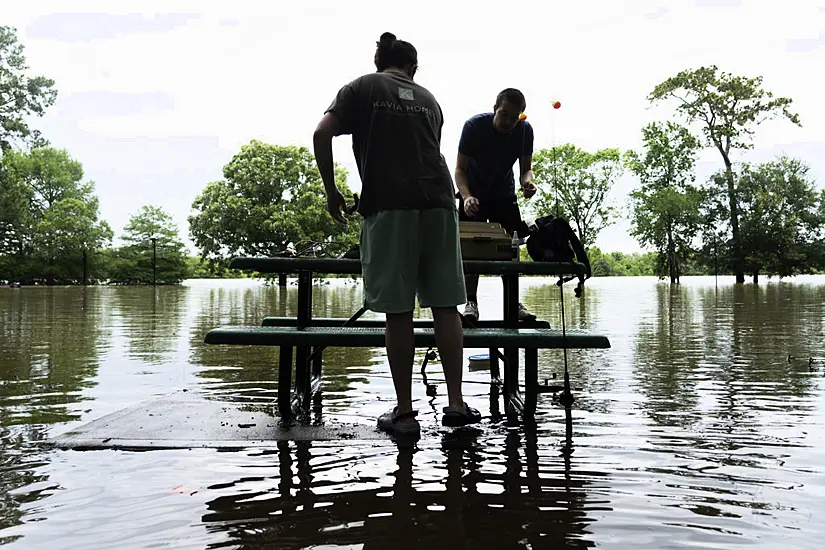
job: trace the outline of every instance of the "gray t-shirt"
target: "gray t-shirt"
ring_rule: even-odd
[[[383,72],[364,75],[342,87],[326,112],[334,112],[341,121],[343,133],[352,135],[352,147],[362,184],[359,212],[365,217],[382,210],[444,208],[456,210],[452,177],[440,149],[440,144],[443,116],[440,106],[431,93],[405,75],[395,72]]]

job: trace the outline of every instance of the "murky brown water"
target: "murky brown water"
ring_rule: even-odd
[[[573,456],[562,455],[563,411],[541,397],[535,431],[485,420],[478,432],[451,431],[438,425],[446,391],[441,382],[437,398],[426,397],[417,366],[415,393],[424,431],[416,449],[403,449],[388,441],[289,442],[242,452],[191,450],[136,452],[51,450],[43,441],[121,408],[186,389],[192,395],[264,406],[276,397],[275,349],[206,347],[202,335],[218,324],[258,324],[265,314],[294,314],[297,289],[264,288],[252,280],[192,281],[179,288],[0,288],[0,542],[15,548],[590,548],[818,548],[825,533],[825,470],[823,362],[806,359],[824,357],[825,276],[734,287],[729,279],[687,279],[679,289],[645,278],[591,280],[583,300],[566,295],[567,324],[608,334],[613,349],[569,352],[572,385],[578,386]],[[384,350],[336,349],[325,354],[324,419],[370,422],[393,402],[393,392]],[[346,317],[360,306],[360,286],[338,281],[316,289],[314,315]],[[523,281],[523,302],[556,325],[560,323],[557,288],[535,278]],[[466,373],[468,401],[489,415],[488,371]],[[481,287],[482,317],[500,314],[500,282],[485,278]],[[542,374],[561,373],[559,352],[541,352]],[[441,381],[440,367],[434,364],[427,372]],[[788,353],[805,359],[788,362]]]

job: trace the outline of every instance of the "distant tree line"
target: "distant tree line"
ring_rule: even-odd
[[[534,152],[534,177],[540,191],[532,200],[536,215],[559,215],[568,219],[588,251],[595,276],[654,275],[678,283],[682,274],[732,274],[742,283],[747,273],[756,283],[761,275],[787,276],[821,271],[825,265],[823,242],[825,223],[825,195],[817,189],[805,161],[781,155],[766,164],[735,163],[734,153],[753,147],[750,140],[761,122],[779,117],[799,126],[799,116],[790,111],[791,100],[762,90],[761,79],[730,75],[713,66],[680,72],[655,87],[647,98],[651,104],[670,102],[685,126],[672,120],[650,123],[642,129],[642,150],[622,152],[613,147],[589,152],[569,143]],[[226,268],[229,257],[240,255],[278,255],[290,248],[301,254],[341,255],[358,242],[360,227],[357,219],[342,227],[326,213],[323,187],[313,155],[306,147],[269,144],[254,140],[243,146],[224,168],[221,179],[208,183],[193,202],[187,231],[199,253],[190,258],[170,215],[158,206],[146,205],[135,212],[119,237],[124,244],[113,247],[114,231],[100,216],[94,181],[85,181],[82,165],[64,150],[55,149],[25,120],[43,114],[56,100],[55,82],[43,76],[30,77],[14,28],[0,26],[0,281],[52,284],[112,283],[117,284],[174,284],[191,277],[237,277],[242,275]],[[648,253],[628,254],[603,252],[594,245],[600,233],[626,215],[630,222],[632,235]],[[720,152],[723,167],[704,182],[696,182],[695,165],[698,153],[708,146]],[[639,183],[629,196],[626,208],[609,200],[610,191],[621,176],[631,174]],[[352,200],[345,169],[336,165],[337,183],[347,199]]]

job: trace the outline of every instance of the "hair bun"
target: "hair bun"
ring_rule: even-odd
[[[383,46],[385,45],[388,46],[393,44],[397,39],[395,35],[389,32],[384,32],[380,38],[379,44]]]

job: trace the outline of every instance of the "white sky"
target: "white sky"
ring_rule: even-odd
[[[83,163],[87,178],[96,182],[102,212],[117,234],[142,204],[158,204],[174,216],[186,241],[191,203],[207,182],[221,178],[221,168],[250,139],[311,147],[312,130],[342,84],[373,69],[372,58],[377,38],[386,30],[417,46],[421,68],[416,80],[434,93],[445,114],[443,152],[452,167],[463,120],[491,108],[498,90],[513,86],[526,93],[528,118],[536,130],[536,148],[571,142],[590,151],[600,147],[638,148],[643,124],[671,117],[671,109],[650,109],[645,98],[656,84],[682,70],[712,64],[735,74],[764,77],[764,88],[792,99],[804,125],[801,129],[787,122],[766,124],[756,133],[755,149],[738,159],[764,161],[781,152],[806,159],[820,183],[825,179],[825,108],[821,97],[825,68],[825,7],[809,0],[681,0],[630,0],[502,2],[420,0],[414,3],[317,1],[294,2],[126,1],[74,0],[69,14],[65,2],[50,0],[27,4],[3,2],[1,23],[17,27],[32,73],[55,78],[60,98],[43,119],[32,121],[55,146],[63,148]],[[606,251],[639,251],[624,221],[602,233],[596,244]],[[348,167],[350,187],[360,187],[348,136],[335,140],[336,160]],[[722,166],[717,152],[707,150],[697,168],[700,179]],[[628,176],[617,185],[611,200],[623,205],[635,182]],[[563,108],[554,111],[549,103],[560,99]]]

